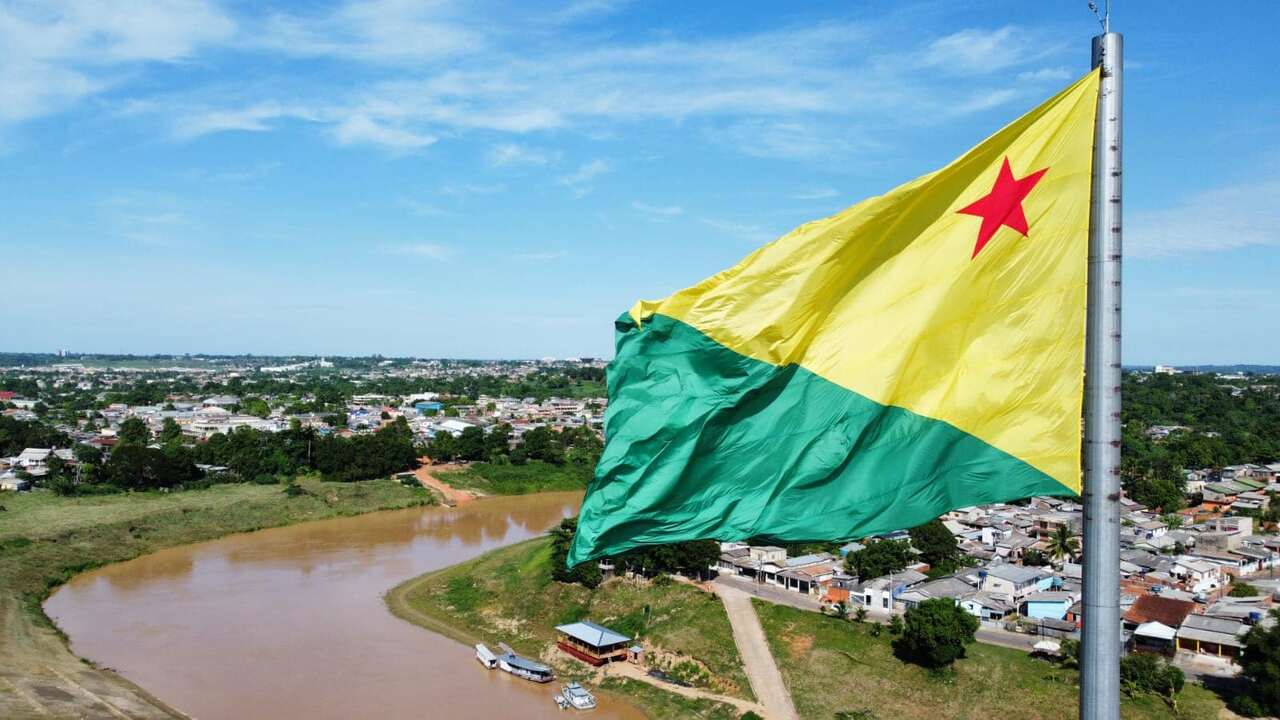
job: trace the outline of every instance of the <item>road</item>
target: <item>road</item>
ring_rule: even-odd
[[[751,603],[752,595],[733,585],[725,583],[716,583],[713,588],[721,598],[731,625],[733,636],[754,694],[766,711],[765,716],[771,720],[799,720],[789,692],[777,667],[757,615]]]

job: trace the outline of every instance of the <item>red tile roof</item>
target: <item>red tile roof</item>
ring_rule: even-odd
[[[1195,608],[1195,602],[1179,600],[1149,594],[1140,596],[1124,615],[1126,621],[1138,624],[1154,621],[1175,629],[1180,627],[1186,616]]]

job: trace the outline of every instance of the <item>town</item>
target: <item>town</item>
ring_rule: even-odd
[[[433,492],[456,486],[478,495],[584,488],[603,444],[605,362],[598,360],[462,361],[368,358],[202,358],[124,359],[0,356],[0,491],[79,496],[141,491],[186,494],[216,485],[240,483],[291,485],[300,473],[344,481],[394,477],[417,488],[416,468],[426,467]],[[1251,422],[1267,422],[1277,405],[1280,379],[1273,375],[1212,371],[1182,373],[1161,367],[1126,372],[1126,476],[1120,572],[1125,652],[1166,658],[1193,679],[1235,679],[1249,630],[1274,626],[1273,606],[1280,594],[1276,493],[1280,492],[1280,455],[1265,455],[1277,440],[1238,420],[1237,407],[1255,407]],[[918,528],[842,543],[721,542],[706,564],[687,573],[768,602],[840,618],[897,626],[902,616],[926,602],[943,598],[976,619],[978,641],[1060,660],[1075,652],[1084,614],[1081,602],[1082,506],[1069,497],[1034,497],[1025,501],[959,509]],[[598,562],[599,579],[647,573],[630,557]],[[1174,393],[1196,408],[1160,411]]]

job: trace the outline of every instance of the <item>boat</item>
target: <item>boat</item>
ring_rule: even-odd
[[[482,643],[475,644],[475,654],[477,661],[487,668],[492,669],[498,665],[498,656],[491,651],[487,646]]]
[[[566,709],[570,706],[569,702],[563,695],[559,693],[555,693],[552,697],[558,708],[562,710]]]
[[[502,644],[503,654],[497,656],[497,668],[516,676],[533,682],[544,683],[551,682],[554,678],[554,672],[549,666],[521,656],[515,653],[509,646]]]
[[[578,683],[572,682],[562,687],[561,692],[562,697],[572,707],[579,710],[588,710],[596,707],[596,700],[592,694]]]

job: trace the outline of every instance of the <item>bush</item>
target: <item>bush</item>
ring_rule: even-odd
[[[892,635],[897,636],[901,635],[904,629],[902,617],[896,614],[891,617],[889,625],[889,630]]]
[[[1120,658],[1120,678],[1121,686],[1128,694],[1153,693],[1165,698],[1176,709],[1176,695],[1184,688],[1185,676],[1180,669],[1152,655],[1134,654]]]
[[[930,668],[939,668],[951,665],[955,660],[964,657],[966,644],[972,643],[979,624],[976,618],[948,598],[931,598],[908,610],[905,615],[905,631],[895,644],[895,649],[903,659]]]
[[[1261,705],[1253,698],[1247,695],[1237,695],[1229,698],[1227,705],[1232,712],[1248,717],[1258,717],[1266,714]]]
[[[1244,582],[1237,582],[1232,585],[1229,594],[1230,597],[1255,597],[1262,594],[1256,587]]]

